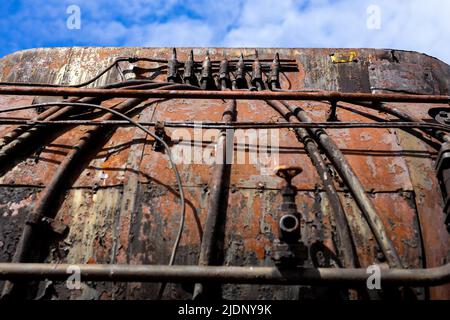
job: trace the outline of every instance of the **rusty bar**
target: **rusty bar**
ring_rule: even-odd
[[[0,86],[0,94],[7,95],[33,95],[56,96],[98,97],[149,98],[171,98],[175,99],[179,98],[190,99],[233,99],[256,100],[306,100],[317,101],[328,100],[346,102],[364,101],[387,102],[435,103],[450,103],[450,97],[442,95],[424,95],[402,94],[382,94],[360,93],[342,93],[334,91],[312,92],[284,92],[274,91],[266,92],[244,91],[206,91],[184,90],[177,91],[118,89],[66,88],[32,87],[12,86]]]
[[[407,121],[416,122],[420,122],[420,118],[403,111],[399,109],[394,106],[387,106],[382,103],[373,103],[369,104],[365,103],[358,103],[357,105],[388,113],[395,116],[402,120]],[[450,142],[450,136],[444,133],[439,131],[435,132],[426,130],[426,133],[431,135],[442,141]]]
[[[226,213],[228,205],[228,186],[230,177],[231,159],[233,149],[233,131],[228,129],[220,132],[216,145],[216,160],[212,174],[211,179],[209,201],[208,210],[205,223],[203,236],[200,249],[199,262],[200,266],[212,265],[217,263],[217,256],[218,238],[220,223]],[[222,118],[222,122],[229,123],[235,121],[236,115],[236,100],[230,100],[226,105]],[[202,296],[206,297],[214,292],[218,294],[217,290],[210,290],[209,286],[203,283],[199,283],[195,285],[194,298]]]
[[[37,134],[37,130],[29,126],[21,126],[23,127],[16,128],[3,137],[0,141],[0,149],[2,149],[0,156],[8,152],[8,149],[12,148],[16,148],[28,141],[32,136]],[[166,83],[158,83],[138,80],[134,81],[120,82],[111,84],[104,87],[106,89],[127,87],[135,89],[141,88],[145,89],[156,88],[160,87]],[[64,108],[52,107],[35,117],[36,120],[55,120],[63,116],[67,116],[73,108],[69,106]],[[72,98],[65,101],[68,102],[97,103],[102,102],[95,98],[84,98],[80,99],[76,98]],[[8,146],[6,150],[2,148],[12,142],[12,145]],[[20,140],[16,139],[20,136]]]
[[[41,128],[33,127],[27,131],[23,132],[13,140],[9,141],[4,141],[4,143],[0,149],[0,173],[5,171],[18,155],[20,151],[30,149],[26,147],[38,139],[43,139],[42,135],[39,135]],[[170,84],[168,85],[164,82],[157,83],[153,82],[154,83],[147,83],[135,85],[132,87],[135,89],[148,89],[158,87],[162,90],[171,90],[191,88],[193,87],[185,84]],[[64,108],[60,108],[46,117],[46,120],[55,120],[67,114],[73,109],[69,101]],[[95,102],[97,99],[89,98],[80,99],[85,103],[90,101]],[[49,106],[58,106],[58,103],[49,103],[47,104],[39,104],[42,106],[46,105]],[[0,111],[1,112],[7,112],[8,108]],[[52,108],[47,110],[54,109]],[[121,84],[114,84],[117,85]]]
[[[22,126],[15,129],[4,136],[0,140],[0,149],[7,144],[23,134],[31,128],[28,126]],[[130,87],[133,86],[140,85],[150,83],[154,83],[154,81],[144,80],[130,80],[125,82],[118,82],[107,85],[99,88],[108,89],[126,87],[135,88],[137,87]],[[57,107],[53,107],[46,110],[34,118],[37,120],[49,120],[51,116],[57,112],[62,113],[54,116],[56,117],[62,114],[66,114],[70,109],[63,110]],[[85,98],[80,100],[75,97],[72,98],[65,101],[68,102],[75,102],[77,101],[85,103],[98,103],[97,99],[93,98]],[[25,136],[21,137],[24,138]]]
[[[374,206],[366,194],[364,188],[348,162],[333,140],[328,136],[324,130],[320,129],[310,129],[318,144],[322,147],[339,174],[347,185],[360,209],[367,221],[387,261],[392,268],[399,268],[403,267],[402,263],[391,240],[388,237],[384,226],[378,215]],[[283,101],[286,108],[296,116],[299,121],[306,122],[311,122],[310,118],[306,115],[306,112],[299,107],[293,106]]]
[[[446,132],[450,132],[450,126],[438,123],[416,122],[345,122],[334,123],[322,122],[300,123],[247,122],[238,122],[230,124],[222,122],[173,122],[169,121],[164,123],[165,127],[205,128],[216,129],[222,129],[267,128],[321,128],[326,129],[357,128],[393,128],[412,129],[410,128],[441,130]],[[108,126],[135,126],[127,121],[119,120],[107,120],[103,121],[99,120],[39,120],[27,119],[5,118],[0,118],[0,125],[15,125],[24,124],[28,125],[71,126],[83,125],[88,126],[95,126],[99,125]],[[144,126],[155,126],[157,122],[137,122]]]
[[[225,266],[202,266],[180,265],[173,266],[159,265],[119,265],[97,264],[62,264],[16,263],[0,263],[0,280],[13,280],[18,281],[47,279],[65,281],[76,270],[80,272],[82,281],[107,281],[130,282],[159,282],[163,281],[180,283],[205,282],[229,283],[266,284],[293,285],[357,285],[365,284],[370,274],[366,268],[360,268],[338,269],[334,268],[317,268],[279,269],[275,267],[247,267]],[[450,263],[439,267],[423,269],[400,269],[380,268],[381,285],[422,286],[437,286],[450,282]]]

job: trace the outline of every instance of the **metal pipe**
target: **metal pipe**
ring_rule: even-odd
[[[17,159],[18,151],[22,148],[26,150],[26,145],[34,142],[38,137],[41,141],[43,136],[38,136],[42,129],[42,127],[33,127],[28,130],[19,134],[16,138],[5,145],[0,150],[0,175],[10,168],[7,166],[15,159]],[[166,86],[164,82],[158,83],[153,82],[151,83],[146,83],[133,86],[134,89],[149,89],[159,87],[163,90],[173,90],[178,89],[195,88],[184,84],[170,84]],[[74,109],[70,105],[62,108],[56,107],[49,109],[54,111],[48,115],[45,120],[55,120],[63,116],[65,116]],[[79,100],[84,103],[96,102],[98,98],[86,98]],[[50,103],[47,105],[51,106],[58,105],[57,103]],[[6,112],[9,110],[0,110],[0,112]],[[12,108],[16,110],[20,110],[20,108]],[[112,90],[111,88],[106,90]]]
[[[86,281],[148,282],[159,282],[163,281],[180,283],[205,282],[229,283],[266,284],[293,285],[361,285],[365,284],[370,274],[366,268],[337,269],[333,268],[314,268],[281,269],[274,267],[246,267],[224,266],[200,266],[178,265],[174,266],[158,265],[118,265],[96,264],[47,264],[25,263],[0,263],[0,280],[44,280],[44,279],[65,281],[75,270],[80,272],[81,280]],[[402,269],[380,268],[381,285],[422,286],[437,286],[450,282],[450,263],[439,267],[424,269]]]
[[[174,49],[173,47],[172,56],[170,60],[168,60],[167,81],[172,83],[181,80],[179,75],[178,73],[179,63],[177,60],[177,55],[175,47]]]
[[[1,148],[21,135],[31,128],[28,126],[22,126],[17,128],[16,128],[4,136],[0,140],[0,148]],[[110,89],[115,88],[128,87],[132,85],[136,85],[148,83],[154,83],[154,81],[144,80],[129,80],[131,81],[113,83],[100,88]],[[64,113],[68,111],[68,108],[64,111],[60,108],[49,108],[35,117],[35,120],[49,120],[48,118],[55,113],[59,111]],[[79,98],[73,97],[64,102],[75,102],[77,101],[85,103],[98,103],[98,99],[94,98],[86,98],[79,100]]]
[[[16,148],[25,143],[32,135],[36,135],[38,130],[28,126],[23,126],[16,128],[4,136],[0,142],[0,159],[4,153],[13,152],[12,148]],[[136,80],[131,81],[114,83],[101,88],[108,89],[127,87],[135,89],[142,88],[147,89],[161,87],[165,83],[156,83],[152,81],[151,82],[147,81]],[[55,120],[63,116],[68,115],[73,108],[69,107],[62,108],[52,107],[35,117],[36,120]],[[63,101],[66,102],[97,103],[102,101],[94,97],[80,99],[75,97]],[[9,143],[13,143],[5,149],[4,147]],[[20,137],[20,140],[16,139]]]
[[[361,183],[347,160],[332,139],[328,136],[324,130],[320,129],[309,129],[318,144],[322,147],[339,174],[347,185],[357,204],[367,221],[387,261],[392,268],[399,268],[403,267],[400,259],[393,244],[387,235],[385,228],[376,211],[374,206],[368,197]],[[304,110],[299,107],[290,105],[286,102],[282,102],[285,106],[291,112],[302,122],[312,122]]]
[[[231,158],[233,154],[233,131],[229,129],[221,131],[216,144],[216,159],[211,178],[209,201],[208,210],[206,217],[200,251],[199,260],[198,264],[201,266],[211,265],[217,263],[217,243],[221,218],[226,214],[228,194],[228,185],[230,176]],[[229,123],[235,121],[236,117],[236,100],[232,100],[227,102],[222,118],[223,123]],[[217,290],[208,290],[208,288],[204,283],[199,283],[195,285],[194,294],[194,298],[202,296],[207,296],[211,292]]]
[[[70,183],[73,172],[82,161],[83,152],[90,149],[95,138],[105,138],[107,131],[104,135],[97,131],[106,128],[99,126],[86,133],[80,140],[76,147],[66,157],[59,167],[52,180],[41,193],[37,202],[25,225],[13,258],[13,262],[20,262],[29,261],[33,259],[40,258],[32,250],[32,246],[43,240],[42,225],[41,227],[43,217],[52,219],[58,206],[60,193]],[[158,140],[164,145],[175,174],[179,188],[181,203],[181,219],[179,231],[174,248],[177,248],[183,228],[185,217],[185,205],[180,175],[173,161],[168,145],[142,126],[138,124],[131,119],[121,113],[131,109],[145,100],[141,99],[128,99],[117,106],[114,110],[99,106],[91,105],[73,104],[73,106],[86,107],[86,106],[98,108],[108,112],[103,118],[109,119],[115,116],[119,116],[134,124],[154,138]],[[12,283],[6,283],[3,289],[3,295],[9,295],[13,292],[14,286]],[[173,259],[174,253],[172,253],[171,262]]]
[[[279,234],[280,239],[284,241],[289,243],[293,243],[298,242],[300,235],[300,223],[299,219],[296,215],[292,214],[285,214],[280,217],[279,222],[280,236]]]
[[[101,131],[109,128],[97,126],[85,133],[59,166],[51,181],[40,194],[34,206],[33,210],[28,217],[23,229],[12,260],[14,262],[27,262],[39,260],[40,253],[32,249],[40,248],[45,237],[45,232],[41,225],[43,217],[53,219],[59,206],[59,202],[60,198],[72,180],[71,178],[79,165],[83,162],[83,157],[86,151],[93,147],[94,140],[98,138],[103,139],[108,135],[106,131]],[[145,101],[141,99],[128,99],[117,106],[116,111],[126,111]],[[2,295],[12,295],[15,291],[15,283],[7,282],[4,287]],[[111,119],[115,116],[109,113],[103,116],[102,119]]]
[[[305,149],[320,177],[333,213],[337,226],[338,245],[336,246],[339,253],[343,260],[343,265],[348,268],[356,267],[357,263],[356,254],[351,236],[351,232],[341,201],[334,185],[332,176],[331,176],[316,144],[305,128],[297,128],[296,131],[298,137],[305,147]],[[292,113],[288,113],[279,101],[265,101],[288,121],[293,121],[295,117]],[[299,123],[303,125],[307,123],[301,122]]]
[[[98,97],[131,98],[168,98],[175,99],[179,98],[184,99],[233,99],[256,100],[305,100],[318,101],[327,100],[347,102],[364,101],[389,102],[431,103],[440,103],[445,104],[450,102],[450,97],[442,95],[423,95],[401,94],[382,94],[360,93],[342,93],[333,91],[313,92],[287,92],[271,91],[267,92],[243,91],[195,91],[191,90],[175,91],[152,90],[114,89],[74,88],[25,87],[19,86],[0,86],[0,94],[7,95],[33,95],[56,96]]]
[[[185,62],[184,67],[183,79],[185,83],[189,84],[194,85],[198,82],[196,77],[195,74],[195,65],[193,51],[191,49],[188,58],[189,59]]]
[[[165,127],[207,128],[212,129],[232,129],[257,128],[261,129],[303,128],[342,129],[343,128],[377,128],[381,129],[386,128],[391,128],[410,129],[414,128],[421,129],[430,129],[450,132],[450,126],[438,123],[416,122],[385,122],[381,123],[371,122],[343,122],[333,123],[323,122],[301,123],[247,122],[238,122],[229,124],[222,122],[183,122],[169,121],[164,123]],[[31,125],[66,126],[75,126],[79,125],[90,126],[95,126],[99,125],[106,126],[134,126],[127,121],[119,120],[47,120],[22,119],[10,118],[0,118],[0,125],[17,125],[24,124]],[[157,122],[137,122],[145,126],[155,126]]]
[[[420,118],[410,114],[394,106],[387,106],[382,103],[369,103],[371,104],[363,103],[358,103],[357,105],[369,108],[387,113],[395,116],[405,121],[417,122],[421,122]],[[426,130],[425,132],[430,135],[442,141],[450,142],[450,136],[443,132],[439,131],[434,131]]]

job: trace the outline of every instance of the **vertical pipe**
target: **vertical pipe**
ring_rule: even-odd
[[[220,222],[227,210],[228,187],[231,165],[231,159],[233,152],[233,130],[228,129],[221,131],[217,140],[216,151],[216,162],[212,174],[208,210],[205,223],[203,236],[200,250],[199,263],[200,266],[206,266],[214,264],[217,254],[217,245]],[[227,102],[221,121],[228,123],[235,121],[236,115],[236,100],[231,100]],[[199,283],[195,285],[193,298],[198,299],[207,298],[211,292],[206,284]]]

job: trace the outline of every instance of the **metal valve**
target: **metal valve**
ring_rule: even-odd
[[[274,244],[274,248],[273,259],[277,265],[284,266],[298,266],[303,264],[308,257],[307,247],[300,241],[301,235],[300,229],[301,225],[301,217],[295,202],[297,191],[296,187],[292,185],[292,179],[303,171],[301,167],[292,167],[280,166],[275,169],[275,174],[286,181],[286,185],[281,189],[282,203],[279,209],[279,214],[278,225],[279,223],[278,238]]]
[[[258,53],[259,52],[255,51],[255,59],[252,66],[252,76],[251,81],[252,85],[256,87],[259,90],[264,90],[263,86],[262,71],[262,67],[260,61],[258,57]]]
[[[183,79],[186,84],[194,85],[198,85],[198,81],[196,76],[195,73],[195,66],[193,50],[191,50],[188,57],[188,60],[185,62],[184,67]]]
[[[224,57],[220,64],[219,75],[220,87],[223,88],[227,88],[230,86],[229,67],[229,63],[226,57]]]
[[[201,88],[203,89],[207,89],[210,84],[212,80],[212,66],[209,54],[209,50],[208,52],[207,50],[205,58],[202,65],[201,78]]]
[[[236,88],[242,88],[246,87],[245,72],[245,64],[243,55],[241,52],[240,57],[236,66],[235,78],[233,87],[234,86]]]
[[[178,64],[176,49],[174,48],[173,47],[172,56],[170,60],[168,60],[168,62],[167,81],[170,82],[180,82],[180,79],[181,81],[178,71],[179,62]]]
[[[297,167],[295,166],[291,167],[283,166],[279,166],[274,169],[276,175],[286,181],[287,185],[291,185],[292,179],[296,176],[300,174],[303,170],[301,167]]]
[[[281,66],[280,65],[279,56],[278,52],[277,52],[273,61],[270,68],[269,83],[269,84],[272,89],[274,88],[278,88],[280,87],[279,74]]]

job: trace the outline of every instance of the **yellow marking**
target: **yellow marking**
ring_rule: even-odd
[[[331,55],[331,59],[333,63],[345,63],[354,62],[357,56],[356,52],[355,51],[351,51],[347,53],[343,53],[333,54]]]

